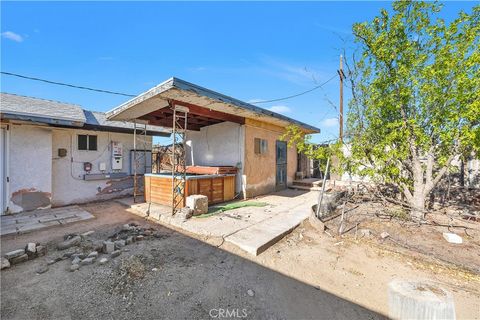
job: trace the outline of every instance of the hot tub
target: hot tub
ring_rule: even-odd
[[[213,204],[233,200],[235,195],[235,174],[213,174],[209,175],[187,174],[186,177],[185,196],[199,194],[207,196],[210,204]],[[157,173],[155,174],[145,174],[145,201],[170,206],[172,205],[172,177],[171,173]],[[179,206],[184,207],[185,200]]]

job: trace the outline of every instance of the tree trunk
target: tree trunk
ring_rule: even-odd
[[[415,188],[414,193],[413,191],[413,196],[410,202],[411,207],[411,219],[417,222],[421,221],[424,219],[425,207],[425,196],[422,190]]]

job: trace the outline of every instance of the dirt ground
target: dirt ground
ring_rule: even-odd
[[[334,238],[321,234],[306,222],[258,257],[252,257],[218,238],[195,238],[144,220],[132,214],[115,201],[82,206],[95,215],[96,219],[22,235],[2,237],[2,253],[16,249],[29,241],[48,243],[49,252],[46,256],[14,266],[1,272],[1,319],[159,319],[210,319],[227,310],[240,317],[245,313],[250,319],[363,319],[382,318],[388,313],[387,298],[387,283],[394,278],[429,280],[451,291],[454,297],[458,319],[480,319],[480,276],[475,273],[437,263],[418,254],[414,255],[390,248],[374,239]],[[162,236],[157,238],[150,237],[144,241],[127,246],[125,252],[105,265],[82,266],[79,271],[69,273],[70,260],[64,260],[51,265],[46,273],[36,275],[36,270],[48,260],[61,255],[54,247],[67,233],[78,233],[94,230],[93,239],[106,239],[128,221],[153,226]]]

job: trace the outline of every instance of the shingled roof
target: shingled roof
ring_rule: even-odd
[[[107,120],[105,113],[85,110],[79,105],[12,94],[6,93],[0,93],[0,115],[2,119],[19,120],[46,124],[63,127],[74,127],[91,130],[133,133],[134,124],[130,122]],[[161,127],[148,125],[147,128],[147,134],[151,135],[170,136],[170,130]]]

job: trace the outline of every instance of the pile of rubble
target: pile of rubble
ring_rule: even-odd
[[[94,233],[91,231],[81,234],[69,234],[64,236],[64,241],[57,245],[57,250],[65,250],[70,249],[60,257],[49,261],[48,266],[59,261],[70,259],[72,263],[68,270],[73,271],[79,270],[81,266],[93,264],[98,258],[100,264],[104,264],[114,258],[118,257],[124,251],[128,251],[124,247],[137,241],[141,241],[150,236],[161,237],[161,235],[154,232],[154,229],[142,227],[134,223],[123,225],[120,231],[109,237],[105,241],[97,240],[90,240],[89,236]],[[103,253],[104,257],[99,258]]]
[[[45,255],[47,251],[47,247],[38,243],[27,243],[25,248],[19,249],[6,253],[1,259],[1,270],[8,268],[13,265],[37,258]]]

